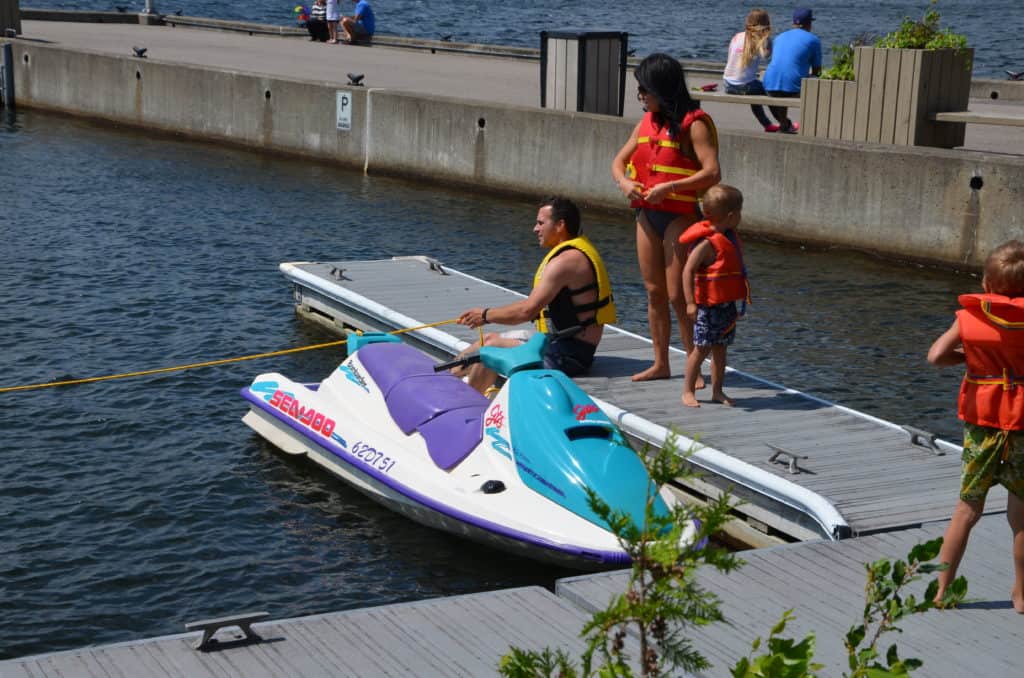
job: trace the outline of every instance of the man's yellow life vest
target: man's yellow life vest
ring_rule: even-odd
[[[616,312],[609,278],[604,263],[596,249],[586,236],[581,235],[554,246],[540,262],[534,277],[534,287],[538,285],[548,262],[568,249],[578,249],[588,258],[596,279],[594,283],[575,289],[563,288],[541,313],[535,322],[539,332],[552,332],[577,325],[604,324],[616,322]],[[582,304],[574,304],[571,297],[592,289],[596,289],[598,299],[593,302]],[[579,319],[579,314],[596,309],[596,317],[582,323]]]

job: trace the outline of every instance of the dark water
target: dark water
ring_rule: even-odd
[[[697,2],[689,0],[641,0],[625,3],[620,0],[524,0],[512,3],[489,0],[372,0],[380,33],[436,39],[450,34],[458,41],[538,47],[540,30],[572,29],[629,31],[631,44],[641,55],[660,50],[682,57],[725,61],[728,42],[733,33],[742,29],[747,11],[757,5],[769,11],[775,30],[789,28],[795,5],[812,7],[816,16],[814,31],[822,38],[826,56],[831,45],[844,44],[862,33],[881,35],[896,29],[903,17],[920,18],[929,6],[928,0],[831,0],[771,2],[728,0]],[[976,48],[975,76],[1005,78],[1005,69],[1024,70],[1024,54],[1018,37],[1022,6],[1019,0],[940,0],[937,5],[943,25],[967,36],[969,45]],[[241,3],[224,0],[152,0],[158,11],[169,14],[181,10],[184,15],[258,22],[279,25],[294,24],[293,8],[299,4],[311,5],[311,0],[257,0]],[[114,10],[117,5],[137,12],[145,6],[145,0],[21,0],[22,8]],[[339,0],[346,14],[354,6],[347,0]]]
[[[193,371],[58,389],[0,395],[0,658],[183,631],[185,621],[260,608],[282,617],[528,584],[549,584],[564,574],[428,530],[379,508],[317,468],[279,456],[239,421],[246,408],[237,391],[261,371],[278,370],[301,380],[320,380],[341,357],[337,352],[319,351]],[[333,338],[296,319],[278,262],[429,254],[460,270],[523,290],[540,255],[531,233],[534,205],[361,175],[314,163],[110,129],[67,118],[24,112],[0,132],[0,245],[5,284],[0,287],[0,386],[176,365],[310,344]],[[931,340],[949,325],[956,294],[975,288],[969,276],[890,263],[854,254],[750,243],[747,254],[757,300],[730,357],[741,369],[892,420],[957,436],[954,402],[959,375],[930,369],[923,357]],[[587,228],[607,258],[625,328],[647,334],[629,216],[585,215]]]

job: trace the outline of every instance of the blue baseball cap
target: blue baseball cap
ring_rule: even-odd
[[[812,22],[814,18],[812,10],[807,8],[799,7],[794,10],[793,15],[793,24],[797,25],[801,25]]]

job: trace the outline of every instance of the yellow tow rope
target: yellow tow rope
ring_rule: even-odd
[[[0,393],[31,390],[49,387],[66,386],[119,379],[206,367],[276,356],[342,345],[346,343],[347,339],[313,345],[243,356],[161,368],[110,375],[52,382],[6,387],[0,387]],[[456,323],[459,318],[451,319],[397,330],[387,333],[396,335],[447,324]],[[484,345],[482,325],[479,329],[480,339],[480,345]]]

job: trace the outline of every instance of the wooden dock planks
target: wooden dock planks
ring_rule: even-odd
[[[750,465],[816,492],[831,502],[845,518],[856,535],[914,526],[949,517],[959,485],[959,455],[951,444],[941,457],[925,447],[912,445],[910,435],[899,427],[734,370],[726,375],[726,389],[737,402],[733,409],[706,403],[699,409],[684,408],[680,402],[684,353],[673,351],[673,379],[636,384],[629,377],[650,363],[652,353],[648,339],[608,327],[591,373],[576,380],[586,392],[661,426],[677,430]],[[422,324],[455,317],[464,309],[476,306],[497,306],[522,297],[514,292],[451,270],[444,276],[417,260],[302,264],[301,269],[323,279],[331,268],[343,268],[346,279],[332,282]],[[769,444],[809,457],[798,464],[805,472],[790,475],[787,465],[768,461],[773,451]],[[466,342],[474,340],[478,333],[455,324],[436,328]],[[989,510],[998,510],[1005,505],[1005,491],[999,488],[990,495]],[[501,331],[508,328],[492,325],[486,331]],[[396,329],[382,321],[379,329]]]
[[[641,338],[611,329],[607,331],[594,372],[580,382],[583,387],[666,424],[705,433],[705,439],[770,471],[786,475],[785,467],[768,464],[763,440],[799,439],[808,445],[810,474],[790,476],[833,499],[858,531],[882,530],[876,534],[837,542],[813,541],[742,553],[747,565],[728,576],[705,570],[699,575],[703,584],[720,596],[728,622],[692,631],[695,646],[715,664],[705,676],[727,676],[735,661],[748,653],[752,639],[766,634],[786,609],[795,608],[797,617],[785,634],[798,639],[811,630],[817,634],[816,660],[827,665],[821,675],[838,675],[846,668],[842,639],[863,607],[864,564],[885,557],[904,557],[914,544],[942,535],[955,495],[957,455],[934,456],[931,452],[908,446],[909,436],[887,424],[734,371],[726,379],[733,396],[743,400],[735,410],[711,406],[685,411],[677,404],[681,379],[634,385],[627,381],[637,364],[648,361],[650,346]],[[560,579],[555,595],[537,586],[407,603],[254,624],[264,642],[200,653],[194,649],[199,632],[1,661],[1,676],[241,676],[496,676],[498,659],[513,645],[526,648],[563,648],[576,658],[584,646],[577,634],[591,614],[625,589],[626,571]],[[960,571],[970,581],[969,602],[957,611],[930,612],[902,623],[904,633],[885,638],[881,649],[896,641],[902,655],[924,659],[923,675],[954,678],[963,675],[1016,675],[1024,629],[1009,603],[1011,534],[1003,516],[986,516],[976,527]],[[430,273],[421,261],[306,264],[304,268],[329,277],[331,268],[345,268],[340,282],[352,290],[424,323],[453,317],[469,306],[495,306],[517,298],[513,292],[452,272],[446,276]],[[376,329],[394,329],[368,306],[358,313]],[[476,332],[448,325],[444,329],[469,342]],[[991,509],[999,510],[1006,498],[1003,491],[992,498]],[[637,656],[637,640],[627,635],[627,651]],[[676,355],[674,369],[681,375],[681,355]]]
[[[796,621],[788,625],[783,637],[798,638],[813,630],[817,641],[816,660],[826,665],[819,675],[837,676],[848,670],[843,639],[848,629],[858,623],[864,602],[865,564],[883,557],[905,558],[911,546],[942,535],[946,522],[936,522],[922,527],[841,541],[794,544],[742,553],[747,565],[728,575],[702,570],[699,582],[720,596],[728,623],[708,626],[689,633],[695,646],[715,664],[708,677],[729,676],[729,667],[748,652],[753,638],[766,635],[785,610],[795,609]],[[904,633],[885,635],[879,647],[882,653],[893,643],[898,645],[901,657],[917,657],[925,662],[919,674],[939,678],[954,678],[965,675],[1007,676],[1019,674],[1020,648],[1024,638],[1024,625],[1009,603],[1008,594],[1012,581],[1011,532],[1003,516],[985,516],[976,527],[959,572],[967,578],[969,586],[968,602],[955,611],[932,611],[906,619],[900,625]],[[616,572],[559,580],[555,592],[590,611],[603,608],[611,597],[625,590],[626,573]],[[908,591],[920,597],[928,580],[922,580]]]
[[[513,645],[525,648],[562,647],[578,656],[584,647],[578,633],[589,614],[538,586],[484,593],[442,598],[255,624],[253,628],[264,638],[263,642],[198,653],[193,647],[201,634],[196,633],[168,636],[0,662],[0,674],[6,678],[50,676],[130,676],[136,678],[239,676],[254,678],[277,676],[301,677],[384,676],[448,677],[497,675],[498,660]],[[629,641],[635,655],[637,645]]]

